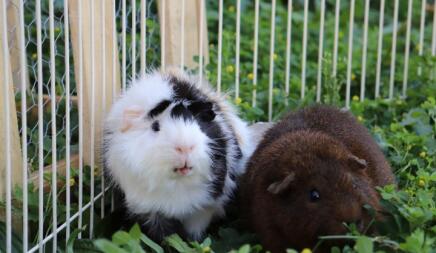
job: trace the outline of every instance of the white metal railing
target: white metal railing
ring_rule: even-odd
[[[236,100],[248,89],[251,96],[250,105],[258,107],[259,87],[264,84],[267,100],[265,108],[268,120],[273,120],[274,89],[283,89],[285,97],[298,93],[303,100],[313,84],[308,82],[308,71],[314,71],[315,101],[321,101],[323,82],[323,61],[326,50],[327,32],[333,31],[331,75],[345,74],[345,108],[350,106],[353,81],[353,64],[356,26],[363,28],[360,65],[359,100],[365,100],[370,92],[376,98],[381,96],[383,73],[388,78],[388,93],[384,97],[391,99],[398,94],[405,98],[410,78],[410,58],[415,55],[423,56],[428,49],[436,57],[436,11],[426,7],[432,4],[424,0],[407,0],[406,32],[404,37],[398,38],[399,11],[400,1],[394,0],[392,17],[387,14],[386,1],[380,0],[376,50],[370,53],[376,56],[375,68],[368,68],[369,47],[368,43],[370,7],[375,8],[370,0],[364,0],[363,23],[355,22],[356,0],[350,0],[347,28],[340,25],[341,0],[329,1],[335,8],[326,8],[326,0],[319,0],[319,28],[316,40],[311,40],[308,25],[314,18],[309,11],[309,0],[300,7],[296,1],[289,0],[286,6],[284,41],[278,41],[285,46],[282,65],[276,62],[278,37],[276,33],[277,0],[268,1],[270,9],[269,37],[260,37],[260,29],[265,1],[258,0],[245,6],[254,10],[252,33],[252,58],[241,57],[244,29],[244,11],[239,0],[234,1],[235,21],[231,28],[225,21],[228,6],[221,0],[217,1],[217,30],[209,29],[207,35],[206,10],[212,1],[192,0],[160,0],[160,45],[155,45],[156,27],[147,25],[146,20],[156,20],[157,15],[150,6],[157,3],[152,0],[100,0],[96,1],[64,0],[62,13],[56,13],[54,1],[48,0],[48,17],[42,17],[42,0],[0,0],[1,5],[2,81],[2,105],[4,109],[0,121],[5,126],[0,136],[5,139],[4,155],[1,160],[0,172],[4,172],[5,178],[0,184],[5,190],[3,199],[5,212],[6,252],[12,252],[13,230],[21,235],[23,252],[50,251],[46,246],[50,242],[52,252],[64,245],[75,228],[81,229],[89,223],[86,236],[93,237],[95,216],[94,211],[99,208],[101,219],[107,214],[106,203],[111,202],[111,210],[115,210],[113,199],[107,192],[110,188],[105,182],[97,153],[101,138],[102,116],[119,91],[127,88],[128,80],[144,74],[149,67],[172,65],[195,67],[202,78],[208,61],[207,41],[211,34],[217,34],[216,63],[216,76],[206,75],[207,78],[215,78],[218,92],[229,86],[224,78],[223,63],[230,61],[223,56],[226,41],[223,37],[226,29],[234,29],[234,72],[232,88]],[[30,237],[29,222],[29,182],[36,177],[38,203],[36,240]],[[20,97],[20,161],[13,159],[15,146],[13,131],[18,129],[10,114],[15,111],[13,88]],[[13,225],[13,185],[21,186],[22,192],[22,227]],[[18,32],[19,68],[10,71],[11,60],[9,36],[14,25]],[[386,35],[387,16],[392,20],[392,45],[385,45],[383,39]],[[345,54],[340,52],[340,44],[346,44],[346,73],[339,73],[339,62]],[[252,64],[251,81],[242,81],[243,64]],[[383,69],[383,49],[391,47],[389,69]],[[403,69],[401,84],[396,79],[398,57],[404,57]],[[268,58],[268,70],[263,70],[264,79],[260,78],[259,65],[263,57]],[[18,14],[18,23],[13,23],[6,16],[14,7]],[[191,23],[187,21],[192,15],[198,15],[198,27],[185,27]],[[52,177],[48,180],[43,177],[47,172],[47,154],[51,154],[49,166]],[[312,44],[317,45],[317,56],[309,56],[308,46]],[[302,27],[302,40],[297,42],[292,33]],[[326,27],[327,15],[335,15],[333,27]],[[285,70],[283,83],[277,82],[278,68]],[[175,5],[181,10],[176,18],[168,13]],[[292,47],[301,43],[301,55],[294,55]],[[299,91],[292,90],[292,77],[299,81]],[[59,220],[60,204],[65,205],[65,218]],[[33,73],[34,87],[28,87],[29,72]],[[179,38],[167,32],[175,27],[179,30]],[[188,65],[193,55],[198,55],[198,64]],[[66,177],[64,188],[57,188],[61,177]],[[411,43],[419,43],[418,53],[411,50]],[[12,71],[19,71],[19,80],[12,80]],[[35,26],[36,35],[24,31],[31,26]],[[36,14],[33,21],[25,20],[29,12]],[[398,41],[405,39],[405,49],[397,47]],[[368,82],[374,83],[374,92],[367,91]],[[418,75],[423,75],[423,65],[416,68]],[[368,80],[368,72],[375,72],[374,80]],[[341,39],[343,30],[348,35],[346,43]],[[413,22],[413,15],[419,11],[419,21]],[[44,222],[48,218],[47,209],[51,212],[50,225]],[[74,188],[71,179],[78,178],[78,186]],[[47,198],[46,185],[50,186],[51,197]],[[268,45],[268,52],[261,51],[261,45]],[[23,174],[19,181],[14,179],[14,174]],[[167,58],[168,54],[174,54],[177,61]],[[400,92],[395,93],[395,85],[401,85]],[[63,103],[65,107],[63,116],[59,111]],[[296,17],[297,11],[303,17],[302,22]],[[84,212],[89,212],[89,220],[85,220]],[[197,5],[199,12],[194,12],[192,5]],[[149,61],[155,54],[160,54],[157,59]],[[59,192],[65,195],[65,199],[58,198]],[[417,30],[417,41],[411,34]],[[30,117],[36,109],[36,120]],[[100,171],[100,177],[95,177],[94,171]],[[58,69],[65,69],[60,77]],[[42,47],[48,43],[49,51]],[[49,139],[50,152],[46,151]],[[138,24],[140,36],[136,36]],[[194,30],[198,38],[191,36]],[[301,69],[298,73],[295,61]],[[196,47],[197,51],[193,54],[191,50]],[[31,58],[34,64],[26,63]],[[31,119],[36,124],[29,126]],[[58,141],[65,138],[61,146]],[[50,116],[45,114],[48,107]],[[157,47],[149,51],[151,45]],[[89,182],[89,190],[84,188]],[[63,159],[57,157],[61,152]]]

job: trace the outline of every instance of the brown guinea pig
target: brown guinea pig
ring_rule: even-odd
[[[394,183],[394,176],[386,159],[366,128],[357,122],[351,113],[327,106],[314,106],[290,114],[267,131],[248,164],[246,173],[241,180],[241,197],[247,219],[252,228],[256,232],[265,248],[275,253],[284,251],[288,248],[302,249],[315,246],[319,236],[345,234],[347,230],[343,223],[355,223],[361,230],[365,229],[372,218],[362,206],[369,204],[376,210],[380,210],[378,194],[375,187]],[[316,252],[328,251],[329,243],[323,243]],[[334,241],[334,244],[343,243]]]

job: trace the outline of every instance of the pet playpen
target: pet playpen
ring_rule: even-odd
[[[274,120],[279,113],[301,101],[314,100],[321,103],[329,94],[338,95],[342,106],[348,108],[353,100],[406,98],[408,90],[420,78],[434,85],[436,67],[424,60],[436,56],[436,14],[434,2],[429,0],[348,0],[226,1],[180,0],[49,0],[0,0],[0,34],[2,49],[0,53],[1,112],[0,117],[0,173],[1,225],[2,247],[7,253],[17,249],[24,252],[53,251],[64,246],[71,236],[92,237],[96,228],[94,224],[110,213],[114,206],[109,186],[105,183],[100,164],[99,151],[102,121],[106,110],[117,95],[128,86],[129,80],[144,73],[151,68],[174,66],[183,67],[211,81],[219,92],[227,92],[237,105],[252,114],[251,120]]]

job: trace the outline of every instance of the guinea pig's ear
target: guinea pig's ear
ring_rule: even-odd
[[[216,114],[213,110],[213,103],[209,102],[199,101],[194,101],[196,102],[192,102],[188,107],[188,111],[189,109],[195,117],[199,116],[203,121],[209,122],[215,119]]]
[[[145,115],[145,111],[143,108],[133,105],[135,106],[130,106],[124,109],[123,114],[122,122],[120,130],[121,132],[125,132],[132,128],[134,126],[134,122],[141,118]]]
[[[292,172],[283,179],[273,183],[268,186],[267,191],[273,194],[279,194],[288,188],[290,184],[295,178],[295,173]]]
[[[351,168],[353,168],[357,169],[362,170],[366,169],[367,165],[367,164],[366,160],[358,158],[357,156],[353,155],[349,155],[348,158],[348,163]]]

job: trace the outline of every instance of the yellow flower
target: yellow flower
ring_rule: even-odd
[[[352,74],[351,76],[351,80],[354,80],[352,81],[356,80],[356,76],[353,72]]]
[[[202,251],[205,253],[207,253],[211,252],[211,248],[208,246],[204,247],[203,247]]]
[[[425,181],[422,179],[421,178],[418,182],[418,185],[421,187],[425,187]]]
[[[238,98],[235,98],[235,104],[238,105],[242,102],[242,99],[240,97],[236,97]]]
[[[75,179],[74,178],[70,178],[69,180],[70,184],[70,186],[74,186],[75,184]]]
[[[228,9],[229,12],[234,12],[235,11],[235,7],[232,5],[230,5]]]
[[[403,100],[399,99],[397,100],[396,101],[397,106],[398,105],[402,105],[403,104]]]
[[[302,250],[301,253],[312,253],[311,249],[307,248],[306,248]]]
[[[60,32],[60,28],[58,27],[57,26],[54,30],[55,33],[59,33]]]
[[[247,76],[247,77],[249,80],[253,80],[254,76],[254,74],[253,73],[249,73]]]
[[[358,116],[357,118],[359,122],[363,122],[364,120],[362,116]]]
[[[226,68],[226,71],[229,73],[233,73],[234,71],[234,67],[232,65],[228,65]]]
[[[35,53],[33,53],[31,57],[33,58],[31,59],[36,59],[37,58],[37,54]]]
[[[355,96],[352,97],[352,100],[356,102],[359,101],[359,97],[355,95]]]
[[[422,151],[419,155],[421,158],[425,158],[427,156],[426,152]]]
[[[273,56],[273,60],[276,60],[278,58],[277,54],[274,53]]]

